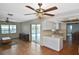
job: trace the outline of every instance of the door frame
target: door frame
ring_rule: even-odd
[[[41,24],[39,23],[34,23],[30,24],[30,40],[32,43],[32,26],[31,28],[32,24],[37,24],[35,25],[40,24],[40,42],[38,44],[42,43],[41,42]]]

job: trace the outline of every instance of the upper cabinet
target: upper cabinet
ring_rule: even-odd
[[[42,21],[42,30],[51,30],[52,28],[52,22],[48,21],[44,21],[43,23]]]
[[[46,21],[42,22],[42,30],[52,30],[52,31],[60,29],[59,28],[59,23],[55,23],[50,21]]]
[[[55,26],[57,31],[58,30],[60,29],[60,23],[56,23]]]

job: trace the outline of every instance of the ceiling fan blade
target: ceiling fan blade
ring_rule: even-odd
[[[30,6],[24,6],[26,7],[35,11],[37,11],[35,9]]]
[[[9,16],[13,16],[13,14],[8,13]]]
[[[52,7],[48,9],[44,10],[44,12],[46,12],[58,9],[55,5],[54,7]]]
[[[44,13],[44,15],[52,16],[56,16],[53,14]]]
[[[29,14],[23,14],[26,15],[32,15],[37,13],[31,13]]]

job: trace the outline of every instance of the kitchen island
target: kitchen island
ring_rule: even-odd
[[[52,36],[50,37],[47,36],[43,37],[43,46],[44,46],[51,49],[58,51],[62,50],[63,48],[63,38],[58,36]]]

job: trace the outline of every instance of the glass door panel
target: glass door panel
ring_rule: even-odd
[[[37,24],[37,42],[40,42],[40,24]]]
[[[36,31],[35,27],[37,26],[34,24],[32,24],[32,41],[35,41],[36,37],[35,38]]]
[[[32,41],[38,43],[40,42],[40,24],[32,24],[31,27],[32,37]]]

